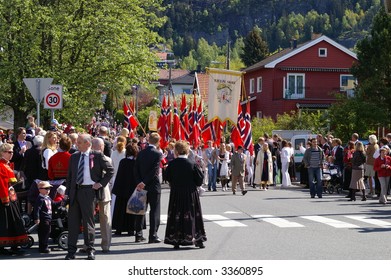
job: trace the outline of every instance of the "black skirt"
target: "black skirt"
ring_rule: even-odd
[[[189,245],[193,245],[198,242],[204,242],[207,240],[205,232],[200,201],[198,193],[196,189],[183,188],[179,190],[177,189],[171,189],[168,211],[167,223],[164,243],[174,245],[180,245],[184,246]]]
[[[28,243],[28,236],[25,229],[17,201],[13,202],[10,202],[9,206],[5,206],[4,204],[0,203],[0,248],[7,247],[12,247],[24,245]]]

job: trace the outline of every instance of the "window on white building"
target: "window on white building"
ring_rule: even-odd
[[[250,79],[249,82],[249,88],[250,94],[253,94],[254,92],[255,85],[255,81],[254,79]]]
[[[262,77],[257,77],[257,93],[261,93],[262,91]]]
[[[293,74],[293,73],[287,75],[286,88],[284,97],[288,99],[300,99],[305,97],[305,74]]]

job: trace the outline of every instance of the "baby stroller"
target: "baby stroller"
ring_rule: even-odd
[[[68,246],[68,211],[66,207],[62,206],[55,206],[53,210],[53,215],[51,223],[51,230],[50,237],[56,245],[57,243],[59,247],[64,250],[67,250]],[[31,234],[36,232],[38,225],[33,222],[29,215],[23,213],[22,218],[25,225],[26,231],[29,235],[28,236],[28,243],[21,247],[25,249],[32,247],[35,241]]]
[[[330,194],[334,193],[335,190],[338,194],[342,193],[342,189],[341,178],[342,175],[338,167],[334,165],[330,166],[327,167],[329,168],[323,168],[322,177],[323,185],[323,189],[325,193],[327,192]]]

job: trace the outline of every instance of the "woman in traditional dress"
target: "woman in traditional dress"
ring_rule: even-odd
[[[16,194],[11,185],[16,182],[16,179],[13,171],[9,165],[9,162],[13,154],[13,145],[11,144],[5,143],[0,146],[0,223],[0,254],[7,254],[5,255],[24,253],[17,247],[28,243],[28,237],[24,227],[20,212],[19,205],[16,200]],[[4,247],[11,247],[11,250],[8,250]]]
[[[205,248],[204,243],[207,239],[205,233],[201,207],[197,186],[201,185],[203,180],[203,173],[195,163],[187,158],[189,151],[189,145],[183,141],[178,141],[175,145],[175,152],[176,158],[167,166],[167,179],[170,184],[171,191],[170,192],[167,223],[164,243],[174,245],[174,249],[179,249],[179,246],[185,246],[194,245],[200,248]]]
[[[352,161],[352,172],[350,184],[350,192],[351,196],[349,200],[350,201],[356,201],[355,193],[358,191],[362,191],[362,201],[366,201],[365,189],[364,178],[364,165],[366,161],[366,156],[363,144],[362,142],[358,141],[355,146],[355,150],[353,154]]]
[[[134,231],[136,231],[135,236],[136,236],[135,241],[140,242],[145,240],[142,230],[144,225],[144,219],[145,215],[135,215],[126,213],[127,203],[130,197],[134,191],[137,185],[135,181],[134,172],[135,161],[137,156],[138,150],[137,144],[130,143],[126,147],[126,157],[120,161],[113,188],[112,193],[116,195],[116,199],[114,209],[112,223],[112,228],[116,230],[114,235],[120,235],[124,232],[127,232],[129,236],[134,235]]]
[[[274,184],[273,183],[273,161],[271,151],[270,152],[268,143],[264,143],[262,146],[261,150],[258,152],[256,160],[256,164],[255,175],[254,183],[258,185],[259,183],[261,191],[262,190],[267,190],[268,185]]]

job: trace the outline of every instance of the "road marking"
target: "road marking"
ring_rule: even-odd
[[[211,221],[223,227],[247,227],[247,225],[225,217],[221,215],[203,215],[203,218],[207,220]]]
[[[333,219],[328,218],[320,216],[299,216],[302,218],[325,224],[335,228],[359,228],[359,226],[353,224],[340,221]]]
[[[252,215],[253,218],[269,223],[281,228],[294,228],[303,227],[305,226],[298,223],[289,221],[288,220],[270,215]]]
[[[358,215],[356,216],[352,216],[348,215],[350,216],[344,216],[350,219],[353,219],[362,222],[370,224],[384,228],[391,228],[391,223],[389,222],[384,221],[367,217],[368,216],[362,216]]]
[[[228,211],[224,212],[224,214],[240,214],[243,212],[231,211]]]
[[[160,224],[167,224],[167,221],[168,215],[166,214],[162,215],[160,215]]]

